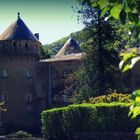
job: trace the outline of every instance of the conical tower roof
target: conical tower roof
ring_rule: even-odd
[[[0,40],[34,40],[38,41],[38,39],[36,37],[30,30],[23,21],[20,17],[20,13],[18,13],[18,17],[16,21],[9,26],[0,36]]]
[[[60,50],[55,56],[56,57],[58,57],[70,54],[79,53],[80,52],[80,48],[78,43],[72,38],[70,37],[69,39]]]

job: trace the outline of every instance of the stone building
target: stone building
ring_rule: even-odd
[[[70,85],[74,83],[66,81],[67,77],[78,69],[82,62],[82,54],[79,46],[77,42],[71,37],[60,50],[53,58],[47,59],[40,59],[40,51],[41,43],[39,40],[39,33],[33,34],[20,17],[19,12],[18,14],[17,20],[6,29],[0,36],[0,101],[4,101],[7,111],[2,114],[0,112],[0,132],[13,131],[17,130],[36,131],[40,131],[40,115],[43,110],[50,107],[60,106],[69,104],[73,89],[71,88],[75,87]],[[140,88],[140,75],[139,71],[140,67],[140,62],[138,62],[129,75],[129,81],[126,81],[129,85],[131,89],[135,89]]]
[[[68,102],[68,95],[70,98],[70,95],[64,94],[65,83],[63,83],[66,76],[76,70],[81,62],[81,55],[80,50],[78,45],[74,39],[70,38],[54,58],[44,60],[40,60],[40,51],[41,43],[39,40],[39,33],[33,34],[20,17],[19,12],[18,14],[17,20],[8,27],[0,36],[0,97],[0,101],[4,101],[7,111],[0,116],[0,130],[7,131],[21,130],[32,131],[36,130],[39,131],[40,125],[40,115],[42,111],[53,103],[61,104],[63,102]]]
[[[54,57],[54,58],[42,60],[40,60],[38,65],[42,70],[43,72],[41,73],[40,71],[40,78],[42,81],[45,89],[45,85],[48,85],[44,91],[46,92],[47,90],[48,100],[48,104],[55,106],[60,106],[69,104],[71,96],[73,89],[69,89],[72,88],[66,82],[67,77],[71,74],[78,69],[81,63],[82,55],[80,48],[76,41],[74,39],[70,38],[60,50]],[[69,90],[64,90],[67,88]],[[71,84],[70,82],[69,84]]]

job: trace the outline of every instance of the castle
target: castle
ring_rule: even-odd
[[[62,48],[57,54],[57,55],[50,59],[40,59],[40,51],[41,43],[39,40],[39,33],[33,34],[20,17],[20,13],[18,13],[17,20],[8,27],[0,36],[0,89],[0,101],[4,102],[7,109],[6,113],[0,114],[0,130],[6,131],[23,130],[30,131],[40,127],[40,115],[42,111],[53,104],[60,104],[69,102],[68,98],[71,96],[67,93],[63,93],[65,86],[64,80],[66,76],[76,70],[79,66],[81,62],[82,53],[80,53],[79,45],[77,43],[74,39],[70,38]]]
[[[54,57],[49,59],[40,59],[40,53],[41,43],[39,40],[39,33],[33,34],[20,17],[19,12],[18,15],[17,20],[8,27],[0,36],[0,97],[0,101],[5,103],[7,111],[3,113],[0,113],[0,132],[20,130],[32,131],[36,130],[39,131],[40,126],[41,112],[45,109],[51,107],[59,106],[69,104],[71,96],[72,90],[69,86],[69,83],[64,83],[67,76],[72,73],[78,69],[82,62],[82,54],[79,46],[77,42],[72,38],[70,38]],[[140,62],[138,62],[133,69],[134,70],[128,72],[129,78],[124,82],[132,89],[136,89],[140,88],[140,75],[139,71],[140,67]],[[66,87],[68,90],[64,91]],[[139,48],[138,51],[139,54]]]

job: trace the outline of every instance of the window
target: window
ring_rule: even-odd
[[[53,98],[53,99],[55,102],[59,101],[59,96],[58,95],[54,95]]]
[[[32,78],[32,72],[29,68],[26,72],[26,77],[28,78]]]
[[[3,102],[7,102],[8,100],[8,92],[2,92],[1,95],[1,101]]]
[[[17,52],[17,46],[16,42],[13,42],[14,52]]]
[[[69,96],[67,95],[63,95],[63,101],[66,103],[70,102],[69,101]]]
[[[70,70],[64,70],[63,73],[63,78],[65,78],[70,74]]]
[[[15,41],[14,43],[13,41],[13,46],[17,46]]]
[[[2,74],[3,79],[4,78],[8,77],[9,73],[8,75],[8,70],[7,69],[3,69],[1,74]]]
[[[54,74],[54,78],[56,79],[60,78],[60,73],[57,71],[55,71]]]
[[[25,43],[25,47],[27,51],[29,47],[28,44],[28,43]]]
[[[32,101],[32,95],[31,94],[27,94],[26,97],[26,101],[27,103],[31,103]]]

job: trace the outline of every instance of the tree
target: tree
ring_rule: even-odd
[[[84,2],[88,2],[93,5],[92,6],[101,10],[103,16],[106,12],[110,13],[108,17],[112,17],[117,20],[120,20],[122,24],[125,24],[127,20],[128,21],[132,27],[130,31],[135,35],[137,41],[138,39],[139,41],[140,33],[140,9],[139,4],[140,6],[140,0],[125,0],[117,1],[99,0],[95,1],[91,0],[84,0]],[[132,69],[135,64],[139,61],[140,61],[140,56],[138,56],[136,49],[132,49],[132,51],[123,53],[122,57],[123,57],[121,62],[120,63],[120,68],[122,71],[123,72],[127,71],[128,69]],[[135,118],[139,116],[140,114],[140,90],[135,90],[131,96],[132,102],[133,100],[133,104],[131,107],[129,115],[131,115],[131,118]],[[138,134],[138,139],[140,139],[140,127],[138,128],[137,128],[135,133]]]
[[[116,30],[118,25],[119,24],[112,21],[106,21],[106,16],[100,18],[101,14],[101,11],[92,7],[89,3],[81,3],[82,7],[78,12],[81,16],[78,17],[82,20],[86,27],[90,28],[88,35],[88,39],[87,43],[83,44],[82,48],[83,48],[85,53],[86,53],[83,65],[82,66],[78,72],[79,81],[79,85],[76,91],[76,96],[80,101],[86,99],[90,97],[101,95],[107,93],[110,89],[114,90],[118,90],[118,91],[123,89],[122,86],[121,75],[119,71],[118,66],[120,60],[118,55],[119,53],[119,43],[120,37],[117,35]]]
[[[100,10],[101,12],[101,13],[100,17],[103,17],[107,12],[108,14],[107,19],[112,18],[117,19],[115,20],[120,20],[121,23],[125,25],[127,23],[129,23],[131,26],[131,31],[134,32],[135,32],[136,37],[139,38],[140,28],[140,9],[139,4],[140,6],[140,0],[119,0],[121,1],[115,0],[110,0],[112,1],[104,0],[82,0],[83,3],[87,3],[89,4],[96,9]]]
[[[41,59],[45,59],[50,58],[50,53],[48,49],[43,46],[41,46]]]

